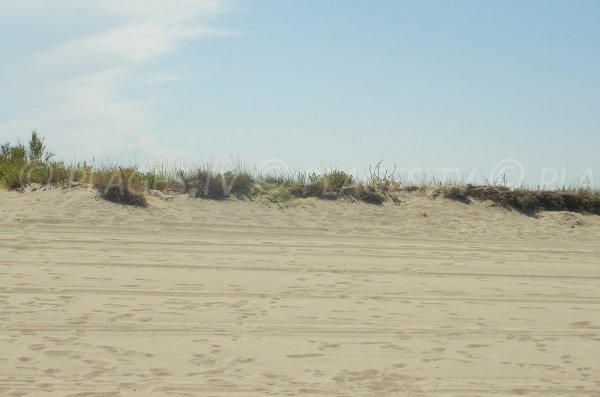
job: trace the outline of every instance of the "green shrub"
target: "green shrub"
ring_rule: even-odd
[[[353,176],[350,175],[343,171],[335,170],[327,173],[323,176],[323,180],[326,188],[329,190],[338,190],[347,187],[351,186],[355,182]]]
[[[20,164],[24,164],[27,160],[27,149],[23,144],[19,143],[13,146],[7,143],[0,146],[0,160],[4,163]]]
[[[167,180],[152,172],[147,172],[140,175],[141,179],[149,189],[164,191],[168,189],[168,182]]]
[[[194,190],[196,197],[215,199],[224,199],[232,195],[239,198],[248,197],[252,196],[255,183],[254,178],[247,172],[238,170],[221,173],[205,168],[200,168],[190,175],[184,172],[179,172],[186,187],[186,191]]]
[[[31,138],[29,144],[29,161],[42,161],[47,162],[53,157],[52,153],[46,150],[45,140],[39,136],[35,129],[31,134]]]
[[[246,197],[251,197],[253,188],[255,182],[254,178],[247,172],[240,170],[236,170],[234,171],[229,171],[224,173],[223,178],[225,183],[226,195],[231,194],[239,198]]]
[[[10,164],[4,163],[0,163],[0,186],[4,188],[12,190],[21,188],[21,184],[19,176],[19,168],[16,167]]]

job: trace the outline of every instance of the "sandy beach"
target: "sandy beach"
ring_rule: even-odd
[[[401,204],[380,205],[312,199],[297,200],[285,205],[246,200],[202,201],[183,196],[167,201],[151,196],[149,209],[127,207],[100,200],[91,191],[54,189],[28,193],[0,192],[0,396],[227,396],[299,395],[348,396],[394,395],[405,396],[600,396],[600,217],[564,212],[543,213],[534,218],[484,203],[465,204],[442,199],[412,198]]]

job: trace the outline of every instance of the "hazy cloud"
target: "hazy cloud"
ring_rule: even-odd
[[[145,155],[155,154],[160,150],[155,141],[156,132],[151,130],[151,112],[147,103],[127,99],[119,94],[120,84],[127,79],[135,79],[149,83],[166,83],[183,79],[183,74],[175,70],[157,70],[148,77],[148,71],[143,75],[136,75],[138,66],[152,66],[151,62],[177,49],[178,44],[187,40],[209,39],[230,36],[232,32],[211,26],[210,19],[226,11],[229,2],[224,0],[95,0],[83,2],[67,0],[58,5],[54,1],[27,0],[0,4],[0,13],[23,20],[23,29],[27,29],[27,20],[45,18],[47,29],[53,30],[53,15],[62,15],[61,23],[65,23],[64,15],[72,15],[65,20],[76,24],[78,19],[71,14],[75,9],[80,18],[101,20],[96,31],[82,35],[74,35],[44,48],[33,49],[34,71],[22,72],[13,64],[15,79],[29,79],[28,73],[43,74],[43,85],[37,93],[37,105],[11,120],[0,121],[0,137],[26,133],[30,129],[37,128],[42,134],[51,138],[52,144],[75,151],[78,156],[129,151]]]

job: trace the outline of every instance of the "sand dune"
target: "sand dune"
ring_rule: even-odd
[[[284,207],[257,201],[207,201],[180,197],[168,202],[152,197],[149,209],[128,208],[97,200],[92,192],[55,190],[23,194],[0,191],[0,396],[138,396],[261,395],[552,396],[600,396],[600,217],[568,213],[545,213],[535,219],[483,203],[465,204],[416,197],[401,205],[375,206],[359,203],[300,200]]]

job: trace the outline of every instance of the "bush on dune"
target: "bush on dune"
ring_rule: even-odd
[[[186,192],[193,193],[197,198],[220,199],[225,199],[231,196],[239,198],[253,197],[253,189],[255,185],[255,181],[252,175],[247,172],[242,170],[238,170],[223,172],[206,167],[202,167],[190,173],[180,171],[179,175],[183,182]]]
[[[282,186],[284,187],[279,187],[272,190],[267,194],[267,200],[270,202],[280,204],[290,202],[297,197],[292,193],[288,187]]]
[[[466,185],[468,186],[441,186],[436,188],[435,195],[463,202],[468,204],[473,199],[492,202],[506,208],[511,208],[526,214],[532,215],[542,210],[551,211],[562,211],[589,212],[595,214],[600,214],[600,192],[589,189],[564,189],[552,191],[546,190],[538,190],[522,188],[512,189],[508,187],[492,185],[480,186]]]
[[[9,189],[13,190],[22,188],[29,184],[50,184],[53,180],[52,166],[56,164],[50,164],[52,153],[46,151],[44,140],[33,130],[31,136],[28,147],[19,142],[14,145],[7,143],[0,146],[0,184]]]
[[[116,168],[112,170],[96,170],[84,163],[69,167],[62,162],[51,160],[55,156],[46,149],[45,141],[34,129],[27,147],[21,143],[14,145],[7,143],[0,146],[0,185],[11,190],[21,190],[29,185],[56,186],[69,186],[75,183],[86,182],[97,188],[100,196],[108,200],[125,204],[143,206],[147,204],[144,194],[144,186],[140,181],[135,170],[123,168]]]
[[[146,188],[139,174],[134,168],[119,168],[112,170],[107,170],[96,172],[93,176],[93,185],[98,191],[101,197],[112,202],[143,207],[147,207],[147,200],[144,193]]]

